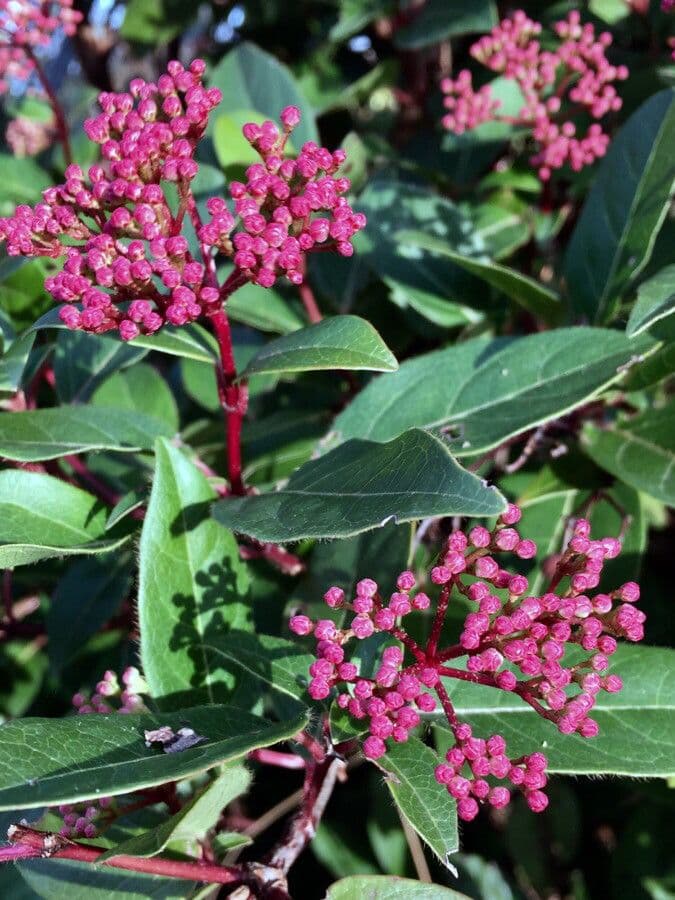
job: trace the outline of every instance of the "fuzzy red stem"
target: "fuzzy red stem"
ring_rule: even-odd
[[[312,288],[305,280],[298,287],[299,293],[308,316],[310,322],[314,324],[320,322],[323,317],[315,298]]]
[[[220,884],[231,884],[250,880],[245,871],[239,867],[231,868],[197,862],[187,862],[156,857],[144,858],[121,855],[99,863],[98,861],[105,851],[77,842],[70,841],[48,833],[38,831],[22,826],[11,826],[9,833],[9,839],[13,844],[31,848],[51,858],[67,859],[88,863],[96,863],[103,866],[158,875],[173,878]],[[54,843],[55,850],[50,849],[50,840]]]
[[[438,644],[448,607],[450,594],[455,580],[454,576],[452,580],[444,586],[439,596],[436,614],[434,620],[426,649],[427,658],[431,660],[435,658]]]

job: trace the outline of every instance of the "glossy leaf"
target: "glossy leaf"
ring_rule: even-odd
[[[45,474],[13,469],[0,470],[0,567],[10,567],[68,551],[78,553],[80,549],[102,537],[105,529],[105,510],[95,497],[63,481]]]
[[[138,363],[125,371],[116,373],[103,382],[92,397],[92,403],[98,406],[111,407],[136,413],[136,417],[149,417],[164,424],[163,436],[170,436],[179,430],[179,414],[174,396],[167,382],[154,367],[145,363]]]
[[[564,271],[573,305],[593,321],[604,322],[610,318],[617,302],[650,258],[655,239],[668,207],[675,174],[672,148],[675,143],[675,93],[671,90],[663,90],[650,98],[634,113],[611,143],[607,155],[602,161],[567,249]]]
[[[646,337],[631,341],[619,332],[593,328],[578,327],[558,329],[517,339],[476,339],[406,361],[395,374],[381,376],[370,383],[334,421],[329,444],[355,437],[386,441],[411,427],[442,428],[456,437],[452,450],[461,456],[471,456],[489,449],[518,433],[568,412],[594,396],[618,378],[628,363],[655,345]]]
[[[473,275],[481,279],[519,304],[532,313],[548,321],[554,321],[560,317],[562,305],[557,294],[537,281],[515,270],[492,261],[471,257],[455,252],[440,240],[426,234],[417,232],[402,232],[400,239],[411,245],[440,254]]]
[[[608,429],[601,429],[589,424],[585,427],[582,437],[582,447],[597,464],[628,484],[670,505],[675,505],[675,400],[671,400],[664,407],[648,410],[631,419],[627,419]]]
[[[6,723],[0,727],[0,809],[21,809],[68,803],[110,795],[117,795],[167,782],[206,771],[216,765],[242,757],[251,750],[287,739],[301,730],[306,721],[305,714],[274,724],[233,707],[210,706],[185,709],[170,714],[86,715],[57,719],[27,718]],[[144,732],[165,725],[176,730],[187,726],[208,739],[196,747],[168,755],[159,748],[145,746]]]
[[[326,895],[326,900],[395,900],[470,900],[466,895],[436,884],[427,884],[410,879],[393,876],[357,875],[341,879],[330,886]]]
[[[675,266],[671,264],[643,283],[638,289],[636,302],[631,312],[626,329],[628,335],[633,336],[646,330],[659,321],[675,313]]]
[[[469,5],[461,0],[428,0],[420,10],[412,13],[411,22],[396,30],[395,37],[396,46],[408,50],[414,50],[440,42],[452,36],[488,32],[498,21],[495,5],[491,0],[476,0]]]
[[[222,812],[230,802],[248,789],[252,776],[242,764],[230,767],[226,767],[221,774],[192,800],[185,804],[180,811],[155,828],[132,837],[118,844],[104,854],[100,861],[108,860],[121,855],[140,857],[153,856],[163,851],[171,842],[184,840],[195,841],[204,836],[208,830],[216,825]]]
[[[263,541],[290,541],[308,537],[345,537],[380,526],[391,520],[403,522],[430,516],[457,515],[494,515],[504,508],[504,500],[496,490],[461,468],[455,461],[444,443],[423,431],[412,430],[384,445],[357,440],[347,442],[319,459],[308,462],[294,473],[285,487],[276,492],[241,498],[227,498],[216,503],[214,515],[220,523]]]
[[[54,372],[58,396],[62,403],[83,403],[89,400],[96,388],[111,374],[135,363],[146,355],[147,350],[109,338],[79,331],[61,330],[58,335],[54,360]]]
[[[441,761],[435,753],[417,738],[412,738],[400,745],[392,742],[385,755],[378,760],[378,765],[390,776],[385,780],[397,805],[410,824],[430,847],[443,864],[447,864],[449,855],[455,852],[459,846],[456,803],[444,789],[440,790],[434,775],[435,768]]]
[[[294,132],[294,139],[300,147],[305,141],[318,140],[313,110],[302,95],[289,70],[274,57],[251,43],[245,41],[229,52],[211,73],[210,84],[220,89],[223,95],[220,111],[248,109],[255,110],[276,122],[281,111],[286,105],[294,105],[300,108],[303,120]]]
[[[247,601],[249,581],[244,562],[240,562],[237,544],[232,534],[215,523],[208,512],[216,495],[205,477],[182,452],[163,440],[159,440],[156,449],[156,471],[140,542],[138,612],[141,636],[141,658],[146,679],[154,698],[165,698],[164,705],[175,705],[198,698],[212,703],[230,680],[225,672],[211,670],[204,646],[210,636],[225,633],[230,629],[247,630],[250,613]]]
[[[515,696],[492,688],[444,679],[459,718],[470,722],[477,736],[486,737],[497,732],[506,738],[509,755],[513,757],[538,750],[548,756],[550,772],[574,774],[613,774],[631,777],[664,777],[675,775],[675,651],[657,647],[621,646],[611,660],[609,671],[619,674],[624,683],[623,691],[615,694],[600,693],[591,715],[599,723],[600,733],[592,741],[577,735],[561,735],[553,724],[545,720]],[[450,741],[449,731],[442,729],[438,750],[445,753]]]
[[[265,331],[282,334],[287,334],[303,327],[303,321],[283,298],[281,294],[272,289],[268,289],[252,283],[247,283],[230,297],[227,302],[227,313],[231,320]]]
[[[347,315],[326,318],[318,323],[273,340],[264,346],[247,365],[241,377],[248,377],[254,374],[344,369],[349,370],[393,371],[398,367],[397,361],[380,336],[370,323],[356,316]]]
[[[0,357],[0,392],[14,393],[19,389],[34,342],[34,334],[26,334],[12,343],[3,353]]]
[[[84,406],[62,406],[52,409],[22,411],[0,417],[0,456],[13,460],[28,462],[53,459],[64,456],[97,450],[113,450],[119,452],[132,452],[152,449],[157,436],[172,436],[173,430],[154,418],[139,412],[132,413],[113,408]]]

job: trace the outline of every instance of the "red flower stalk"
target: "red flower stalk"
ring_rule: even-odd
[[[591,541],[589,521],[579,518],[546,592],[539,596],[528,595],[528,579],[502,568],[494,557],[505,552],[527,560],[536,554],[535,542],[522,539],[515,527],[521,516],[519,508],[511,504],[492,531],[480,526],[451,534],[429,578],[440,589],[427,646],[419,646],[407,633],[400,621],[414,610],[427,610],[432,602],[426,593],[414,590],[417,582],[412,571],[401,572],[387,604],[372,579],[360,580],[350,604],[339,587],[330,587],[323,599],[331,609],[347,608],[354,616],[343,629],[327,618],[314,623],[305,615],[295,615],[290,622],[291,631],[299,635],[315,634],[318,658],[310,667],[309,695],[316,700],[327,699],[337,687],[337,704],[359,720],[368,720],[369,735],[363,745],[365,755],[374,760],[386,753],[386,741],[404,742],[421,721],[420,713],[436,712],[438,700],[456,740],[435,777],[457,799],[459,817],[473,820],[482,801],[500,808],[510,802],[510,789],[487,780],[506,780],[523,792],[532,811],[539,812],[546,808],[546,758],[540,753],[509,760],[504,739],[496,734],[485,740],[474,736],[469,725],[459,721],[441,679],[455,678],[515,693],[563,734],[577,733],[589,738],[598,734],[598,725],[589,715],[600,691],[617,692],[623,687],[619,676],[605,674],[619,637],[638,642],[643,636],[644,614],[633,606],[640,594],[638,585],[630,581],[611,593],[590,593],[598,586],[605,561],[619,555],[621,542],[612,537]],[[344,646],[353,638],[361,640],[383,631],[401,643],[386,647],[373,679],[360,677],[357,665],[347,660]],[[448,606],[454,590],[477,606],[467,615],[457,645],[438,648]],[[452,668],[446,663],[466,656],[465,668]],[[588,655],[579,659],[579,649]]]
[[[592,24],[581,25],[579,13],[574,11],[553,27],[559,42],[554,51],[543,50],[538,38],[543,26],[529,18],[523,11],[517,11],[470,47],[472,55],[486,67],[516,82],[524,98],[524,105],[515,118],[500,116],[497,111],[501,103],[493,98],[490,85],[474,90],[469,70],[461,70],[455,80],[446,77],[441,83],[448,112],[443,119],[444,127],[458,135],[488,121],[505,121],[528,128],[538,149],[531,161],[537,167],[542,181],[550,178],[552,170],[567,164],[577,171],[605,154],[610,139],[598,122],[591,123],[584,135],[577,134],[577,125],[567,117],[576,107],[597,121],[623,104],[612,83],[628,77],[626,66],[612,66],[604,53],[613,40],[607,31],[596,36]]]

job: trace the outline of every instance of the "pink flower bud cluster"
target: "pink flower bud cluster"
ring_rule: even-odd
[[[59,314],[68,327],[100,334],[116,328],[124,340],[155,332],[165,323],[179,325],[193,321],[219,304],[218,289],[207,283],[205,266],[194,259],[181,232],[187,206],[194,201],[188,186],[199,170],[193,155],[207,125],[209,114],[220,100],[220,91],[202,87],[205,64],[197,59],[187,70],[179,62],[172,62],[155,85],[138,79],[131,82],[129,93],[102,93],[99,98],[101,114],[85,122],[84,129],[91,140],[101,145],[101,163],[90,166],[86,177],[77,165],[67,167],[65,183],[43,191],[43,201],[33,208],[19,205],[13,217],[0,220],[0,240],[6,240],[9,255],[67,257],[62,271],[46,280],[46,288],[56,300],[65,304]],[[176,215],[172,213],[162,182],[176,183],[182,203]]]
[[[146,711],[142,695],[148,691],[144,681],[137,668],[128,666],[121,675],[121,684],[117,674],[110,670],[106,671],[101,680],[97,683],[95,692],[89,698],[81,693],[76,693],[71,700],[78,714],[90,714],[94,713],[107,714],[115,712],[125,714]]]
[[[495,808],[504,808],[511,801],[511,790],[503,785],[494,785],[486,779],[507,781],[521,790],[530,809],[534,812],[542,812],[548,805],[548,796],[542,791],[548,780],[545,771],[548,764],[547,756],[538,752],[511,760],[506,754],[506,741],[499,735],[492,735],[487,740],[474,737],[468,724],[460,723],[453,729],[456,743],[446,754],[446,761],[435,768],[436,781],[447,788],[448,793],[457,800],[458,817],[465,821],[471,821],[479,813],[479,802],[483,802]]]
[[[570,12],[567,19],[555,23],[554,30],[558,43],[554,50],[544,50],[538,38],[543,27],[518,10],[472,46],[471,54],[486,67],[517,82],[526,103],[515,118],[497,115],[498,101],[493,99],[489,84],[475,92],[469,70],[462,70],[455,80],[445,78],[441,84],[448,113],[443,119],[445,128],[458,134],[491,120],[508,122],[529,128],[537,150],[532,159],[542,181],[550,178],[552,170],[569,164],[576,172],[605,154],[610,139],[598,122],[592,123],[582,135],[577,134],[577,126],[568,116],[576,107],[597,120],[621,108],[622,102],[613,84],[628,77],[627,67],[610,65],[605,53],[613,38],[606,31],[597,36],[591,24],[581,25],[578,11]]]
[[[14,156],[19,157],[35,156],[51,146],[56,135],[56,128],[53,120],[49,122],[35,120],[23,116],[19,116],[8,123],[5,135],[6,141]]]
[[[669,13],[675,11],[675,0],[661,0],[661,10],[666,13]]]
[[[104,797],[94,801],[84,803],[66,804],[58,806],[58,813],[63,819],[63,825],[59,831],[62,836],[68,838],[76,838],[81,837],[92,838],[98,835],[97,822],[110,806],[113,798]]]
[[[343,256],[351,256],[353,252],[351,238],[366,225],[365,215],[354,212],[344,196],[351,186],[348,178],[335,176],[347,156],[343,150],[330,151],[311,142],[304,143],[296,159],[286,158],[286,143],[300,121],[300,111],[295,107],[286,107],[281,113],[282,132],[272,121],[245,124],[243,128],[244,137],[261,157],[261,162],[250,166],[246,171],[247,182],[231,182],[230,191],[234,204],[234,215],[223,199],[213,198],[207,204],[211,219],[199,232],[200,239],[207,247],[215,247],[233,259],[235,265],[250,280],[264,287],[271,287],[278,277],[284,276],[295,285],[303,282],[305,253],[318,249],[333,249]]]
[[[78,24],[82,19],[82,13],[73,9],[73,0],[0,0],[0,94],[5,93],[11,85],[29,79],[35,67],[30,54],[49,45],[55,33],[59,30],[70,36],[74,34]]]
[[[377,584],[369,578],[359,581],[351,604],[340,587],[330,587],[323,599],[331,609],[345,608],[354,615],[341,629],[329,618],[314,623],[305,614],[294,615],[289,626],[296,635],[315,634],[317,659],[310,667],[309,695],[316,700],[326,700],[337,688],[336,703],[357,720],[368,720],[369,735],[364,742],[364,754],[374,760],[386,753],[386,740],[405,741],[420,721],[420,714],[437,711],[434,691],[457,741],[436,775],[458,801],[459,816],[468,820],[476,816],[479,801],[499,807],[509,802],[511,792],[503,786],[493,787],[487,778],[507,779],[524,793],[531,810],[542,811],[548,803],[544,794],[546,759],[539,753],[509,761],[502,738],[495,734],[487,741],[474,737],[469,726],[458,721],[441,679],[455,678],[515,693],[563,734],[577,733],[589,739],[598,733],[598,724],[589,716],[601,691],[613,693],[622,689],[621,678],[607,671],[619,637],[635,642],[643,638],[645,615],[634,607],[640,596],[639,585],[629,581],[610,593],[596,592],[605,563],[620,554],[621,542],[615,538],[591,539],[589,521],[577,519],[570,540],[559,557],[551,582],[541,597],[528,594],[528,578],[502,567],[496,557],[505,553],[527,561],[537,555],[536,543],[518,533],[521,510],[511,503],[492,530],[479,526],[451,533],[428,579],[440,589],[427,646],[418,645],[406,631],[401,621],[415,610],[426,611],[433,605],[427,593],[416,589],[416,576],[407,570],[398,576],[395,590],[385,604]],[[364,640],[376,633],[387,633],[399,643],[386,647],[372,679],[361,676],[357,665],[346,658],[345,645],[353,638]],[[457,644],[442,649],[438,646],[447,609],[453,595],[462,595],[475,607],[466,615]],[[466,658],[463,669],[447,666],[452,660]],[[405,651],[412,657],[406,665]]]

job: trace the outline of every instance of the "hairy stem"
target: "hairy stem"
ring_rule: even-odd
[[[427,657],[432,660],[435,657],[441,633],[448,607],[450,595],[455,579],[454,576],[451,582],[445,585],[440,593],[436,612],[426,649]]]

